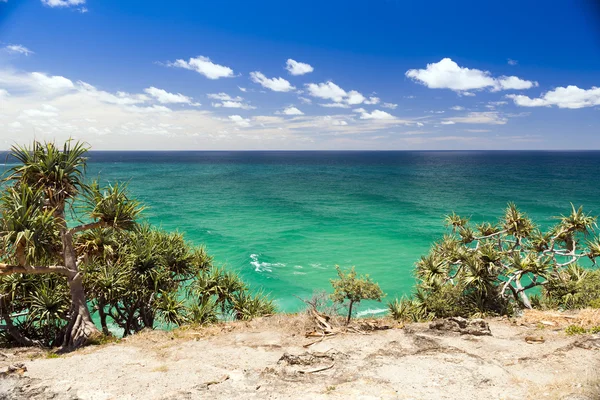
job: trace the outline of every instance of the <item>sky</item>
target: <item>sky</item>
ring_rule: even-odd
[[[88,142],[94,150],[393,150],[600,149],[600,2],[591,0],[499,1],[306,0],[301,2],[274,0],[231,0],[209,1],[175,0],[0,0],[0,151],[35,139],[62,141],[72,138]]]

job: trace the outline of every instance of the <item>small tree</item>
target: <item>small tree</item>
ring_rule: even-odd
[[[372,281],[368,275],[357,277],[354,266],[347,272],[342,271],[340,267],[336,265],[336,269],[339,279],[330,281],[335,291],[331,294],[331,298],[334,302],[343,303],[346,299],[349,300],[348,310],[349,309],[346,323],[350,323],[353,307],[354,303],[360,303],[361,300],[373,300],[380,301],[384,295],[378,284]]]

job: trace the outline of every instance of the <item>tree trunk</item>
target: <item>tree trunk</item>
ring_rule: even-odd
[[[67,229],[66,221],[64,217],[64,204],[61,205],[59,216],[61,223],[60,231],[63,248],[63,252],[64,266],[71,272],[67,275],[71,298],[71,305],[69,315],[70,319],[66,329],[64,340],[62,346],[63,350],[72,350],[81,347],[88,343],[91,338],[102,335],[93,322],[87,305],[87,301],[83,284],[83,277],[79,270],[75,251],[73,243],[73,235]]]
[[[71,298],[71,306],[69,314],[70,318],[66,329],[64,341],[62,347],[66,350],[70,350],[78,348],[88,343],[90,339],[100,336],[100,332],[93,323],[87,304],[86,298],[81,275],[76,275],[73,277],[69,277],[68,282]]]
[[[107,336],[111,334],[107,326],[107,315],[105,309],[105,305],[103,301],[99,301],[98,304],[98,311],[103,334]]]
[[[347,318],[346,324],[347,326],[350,322],[352,314],[353,304],[355,302],[351,301],[350,300],[349,309],[349,310]]]
[[[5,321],[6,329],[16,342],[23,346],[32,346],[43,347],[42,343],[38,341],[30,339],[22,334],[17,327],[15,327],[10,316],[10,313],[6,306],[4,299],[0,298],[0,317]]]

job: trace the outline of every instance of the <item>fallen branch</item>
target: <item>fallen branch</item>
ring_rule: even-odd
[[[330,366],[322,367],[310,370],[298,370],[298,373],[304,374],[308,374],[315,373],[323,371],[328,370],[334,367],[335,363],[335,360]]]
[[[222,377],[217,380],[213,381],[205,382],[204,385],[205,385],[207,389],[212,385],[215,385],[220,384],[230,379],[230,376],[228,375],[223,375]]]

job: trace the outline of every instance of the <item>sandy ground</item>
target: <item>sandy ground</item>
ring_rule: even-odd
[[[307,347],[303,347],[317,339],[304,337],[311,328],[308,316],[275,316],[246,323],[227,324],[209,328],[180,330],[173,332],[145,332],[117,343],[89,347],[54,359],[39,350],[13,349],[0,351],[0,371],[21,361],[28,370],[23,374],[13,373],[0,379],[0,399],[229,399],[583,399],[600,399],[600,335],[566,336],[562,326],[500,320],[488,320],[492,336],[476,336],[431,330],[427,324],[413,324],[403,327],[388,321],[391,329],[372,331],[367,334],[351,333],[338,334]],[[526,337],[545,341],[526,341]]]

